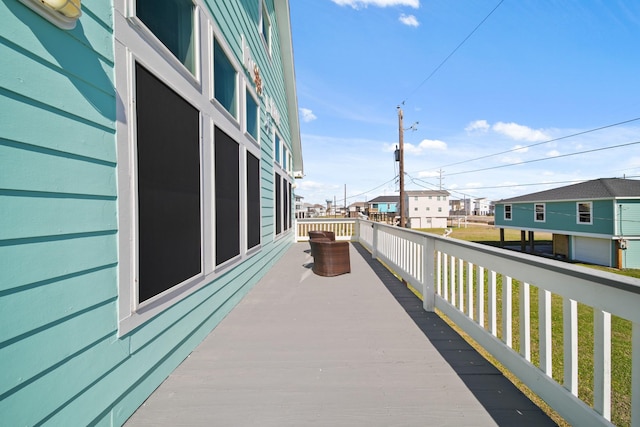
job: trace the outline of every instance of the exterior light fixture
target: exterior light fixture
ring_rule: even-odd
[[[60,28],[69,30],[75,28],[76,22],[81,15],[81,0],[21,0],[19,1],[41,16]]]

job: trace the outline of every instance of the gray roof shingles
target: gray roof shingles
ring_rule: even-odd
[[[567,200],[606,199],[611,199],[625,197],[640,197],[640,180],[636,180],[616,178],[602,178],[549,190],[529,194],[512,198],[501,200],[497,203],[527,202],[537,202]]]

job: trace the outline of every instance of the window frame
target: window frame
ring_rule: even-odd
[[[245,88],[244,93],[245,98],[242,104],[244,110],[243,121],[244,128],[243,129],[246,135],[253,140],[256,144],[260,145],[261,133],[261,114],[260,99],[256,99],[255,90],[250,84],[244,84]],[[248,120],[249,103],[247,102],[250,97],[255,104],[256,108],[256,135],[254,135],[249,131]]]
[[[116,119],[118,219],[118,336],[126,335],[213,281],[230,269],[235,267],[261,251],[264,234],[263,213],[260,209],[260,244],[250,248],[247,239],[247,151],[257,158],[260,177],[260,204],[262,204],[262,188],[264,184],[262,151],[258,142],[244,132],[242,124],[245,120],[246,96],[240,88],[247,87],[256,99],[250,76],[237,70],[244,70],[237,57],[229,54],[228,45],[212,16],[196,5],[194,10],[195,18],[194,39],[198,46],[196,74],[203,77],[200,81],[147,29],[135,15],[135,0],[116,3],[114,17],[114,76],[116,96],[123,101],[117,105],[117,116],[124,120]],[[201,273],[180,283],[145,301],[139,302],[136,282],[138,278],[138,220],[136,112],[136,85],[135,70],[137,62],[199,111],[200,196]],[[213,153],[214,127],[218,126],[239,144],[240,206],[240,255],[222,265],[215,266],[215,201]],[[234,118],[213,100],[213,60],[214,38],[218,40],[236,71],[238,117]],[[260,101],[258,106],[260,118],[265,113]]]
[[[593,223],[593,202],[591,201],[586,202],[582,201],[583,202],[576,202],[576,223],[579,225],[592,225]],[[588,217],[589,217],[588,221],[582,221],[582,214],[580,210],[580,205],[587,205],[589,208],[588,213]]]
[[[211,61],[211,102],[219,108],[223,113],[228,115],[231,119],[237,123],[240,123],[240,104],[243,104],[242,110],[245,110],[244,102],[241,96],[239,82],[240,78],[244,77],[244,73],[237,71],[240,69],[235,62],[235,58],[230,54],[230,50],[226,42],[220,37],[214,34],[212,38]],[[215,62],[216,60],[216,46],[220,46],[220,50],[227,62],[234,71],[234,81],[233,85],[234,91],[234,111],[230,111],[216,96],[215,90],[216,82]]]
[[[270,58],[272,51],[272,36],[273,28],[269,14],[269,10],[266,4],[265,0],[260,0],[260,8],[259,33],[261,38],[268,53]],[[265,17],[266,19],[266,24],[267,24],[265,29]]]
[[[504,205],[504,209],[503,216],[505,221],[512,221],[513,217],[513,205],[511,204],[506,204]]]
[[[546,203],[534,203],[534,222],[537,222],[542,223],[546,222]],[[542,207],[542,212],[538,212],[538,207]],[[541,219],[539,219],[539,215],[541,215]]]
[[[194,65],[194,70],[191,70],[176,57],[173,53],[153,32],[137,15],[137,0],[128,0],[126,14],[126,19],[134,28],[139,36],[152,47],[162,53],[163,59],[173,65],[173,68],[196,87],[200,88],[202,83],[202,54],[201,45],[203,26],[200,19],[201,11],[200,6],[192,0],[193,9],[192,24],[193,22]]]

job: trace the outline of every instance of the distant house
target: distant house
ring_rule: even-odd
[[[449,215],[449,194],[447,191],[435,190],[429,190],[425,191],[405,191],[405,215],[407,219],[407,225],[411,228],[445,228],[447,225],[447,219]]]
[[[399,196],[379,196],[367,202],[368,206],[369,214],[370,219],[377,221],[392,221],[398,213]]]
[[[348,213],[349,217],[358,217],[363,215],[367,215],[367,206],[368,206],[366,202],[354,202],[348,206]]]
[[[482,216],[488,216],[493,214],[493,203],[489,199],[485,198],[478,198],[473,200],[473,212],[472,210],[473,215]]]
[[[640,181],[627,179],[604,178],[498,201],[496,205],[495,225],[502,229],[517,229],[532,233],[536,231],[553,233],[553,254],[568,259],[621,268],[640,268]]]

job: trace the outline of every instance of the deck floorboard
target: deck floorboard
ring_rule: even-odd
[[[435,313],[424,312],[418,299],[357,243],[350,246],[351,273],[334,277],[322,277],[312,274],[308,243],[295,243],[238,305],[127,421],[126,426],[492,426],[536,426],[555,425],[548,417],[473,349]]]

